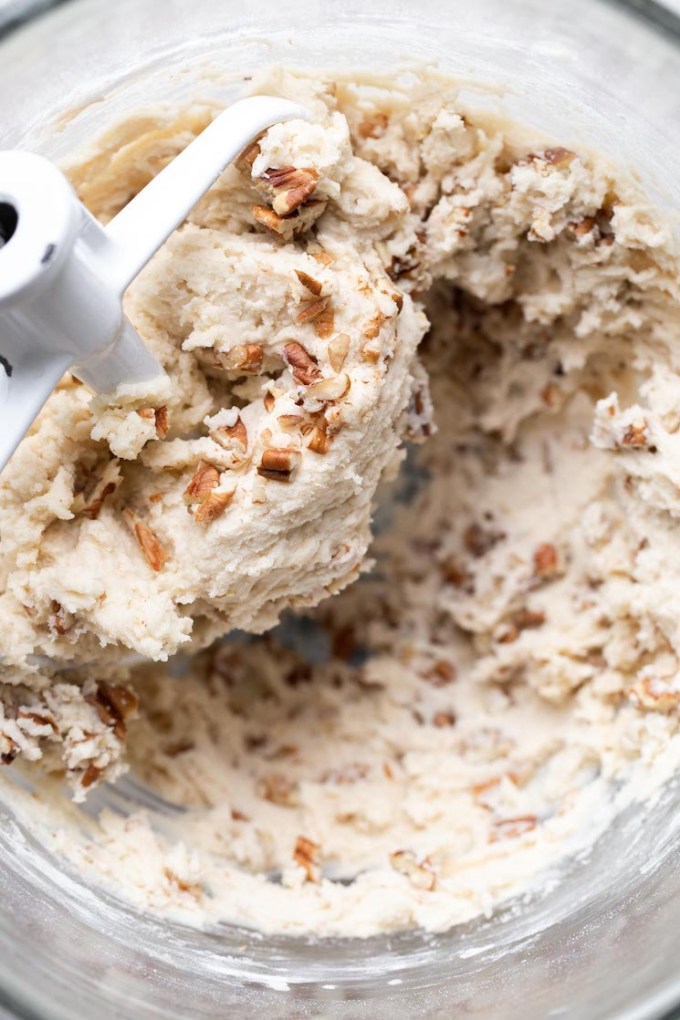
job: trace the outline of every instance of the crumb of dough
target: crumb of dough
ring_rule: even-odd
[[[317,122],[273,127],[222,177],[128,293],[128,312],[177,383],[157,400],[167,410],[167,439],[153,434],[148,400],[104,410],[70,384],[54,397],[1,491],[11,528],[3,529],[4,600],[16,652],[89,652],[94,637],[116,647],[105,672],[53,679],[37,667],[4,696],[3,753],[63,762],[77,790],[120,769],[125,744],[134,778],[183,811],[177,824],[146,811],[125,819],[104,811],[88,837],[64,828],[58,846],[83,875],[152,910],[185,909],[198,923],[238,922],[273,932],[363,936],[416,926],[437,932],[492,910],[594,840],[624,806],[654,797],[680,763],[680,544],[677,539],[680,376],[678,257],[670,232],[635,185],[602,161],[465,107],[452,84],[430,74],[389,85],[339,77],[334,87],[281,70],[258,87],[308,103]],[[236,636],[200,654],[178,678],[161,663],[123,669],[120,645],[161,657],[190,637],[199,642],[230,626],[264,631],[286,605],[297,611],[281,630],[255,639]],[[148,166],[150,154],[183,146],[198,112],[128,124],[118,167]],[[130,196],[94,157],[73,178],[105,219]],[[120,516],[124,506],[139,516],[169,557],[154,571]],[[193,500],[233,490],[233,499],[213,523],[196,528]],[[371,504],[381,479],[372,567],[351,587],[366,551]],[[120,694],[96,708],[96,684],[134,689],[141,704]],[[228,591],[229,577],[249,567],[245,589]],[[318,578],[336,597],[301,615],[320,600]]]

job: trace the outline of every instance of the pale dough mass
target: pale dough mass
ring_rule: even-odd
[[[452,83],[430,74],[392,82],[314,79],[277,71],[257,87],[305,102],[316,119],[273,127],[227,171],[129,290],[127,313],[168,370],[172,386],[156,394],[131,394],[111,407],[67,379],[0,481],[4,755],[66,773],[77,796],[124,769],[172,805],[166,812],[102,813],[86,835],[50,815],[51,840],[85,876],[148,908],[186,910],[201,924],[232,920],[271,931],[364,935],[416,925],[438,931],[492,909],[577,849],[589,846],[622,806],[654,795],[678,765],[680,685],[680,371],[678,265],[672,234],[634,185],[602,161],[464,107]],[[104,138],[70,167],[74,185],[95,214],[108,219],[215,115],[211,107],[139,115]],[[161,661],[234,629],[247,631],[179,663]],[[57,673],[37,655],[76,661],[77,669]],[[129,650],[159,661],[130,668]],[[266,635],[284,609],[292,610],[283,628]],[[372,514],[377,535],[366,561]]]

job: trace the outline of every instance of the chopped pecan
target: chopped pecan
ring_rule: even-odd
[[[324,410],[324,414],[327,424],[327,431],[330,436],[335,436],[341,431],[345,424],[345,420],[343,416],[341,407],[337,404],[328,404]]]
[[[312,321],[320,316],[326,309],[329,302],[329,298],[318,298],[306,304],[295,316],[295,323],[302,324]]]
[[[276,448],[272,447],[263,452],[260,464],[257,469],[259,475],[265,478],[282,482],[291,482],[299,466],[301,458],[299,451],[291,448]]]
[[[255,161],[261,150],[258,142],[251,142],[236,158],[233,163],[240,172],[250,172]]]
[[[286,432],[292,432],[300,430],[305,422],[303,416],[296,414],[286,414],[278,416],[277,420],[281,429]]]
[[[255,221],[276,236],[280,236],[283,232],[285,225],[285,221],[275,212],[267,206],[259,204],[254,204],[251,209],[251,213]]]
[[[489,837],[489,842],[493,843],[504,840],[518,838],[535,829],[537,824],[537,817],[532,815],[501,820],[494,822]]]
[[[323,287],[322,283],[304,271],[300,270],[295,270],[296,275],[302,286],[312,294],[317,297],[320,295]]]
[[[91,763],[87,768],[82,775],[81,782],[82,787],[86,789],[96,783],[101,775],[103,770]]]
[[[259,372],[262,367],[264,356],[262,345],[251,343],[242,345],[236,345],[226,352],[217,352],[218,365],[228,370],[239,370],[245,373],[255,374]]]
[[[261,179],[271,186],[274,190],[279,190],[298,185],[303,176],[308,174],[312,177],[316,176],[318,179],[318,173],[314,170],[299,169],[293,166],[290,165],[278,168],[270,167],[261,175]]]
[[[477,523],[473,523],[466,530],[463,537],[463,541],[466,548],[475,558],[480,558],[490,551],[495,545],[505,537],[504,533],[495,532],[485,528]]]
[[[201,503],[206,496],[219,484],[219,471],[214,465],[204,460],[200,460],[193,476],[186,488],[183,495],[186,503],[190,504],[197,503]]]
[[[84,384],[71,373],[66,372],[62,377],[57,384],[56,389],[59,390],[66,390],[74,388]]]
[[[166,437],[168,429],[168,409],[166,405],[157,408],[150,407],[139,409],[136,413],[145,420],[154,420],[157,437],[163,439]]]
[[[556,407],[559,401],[560,389],[555,384],[550,382],[545,385],[540,391],[541,400],[545,403],[547,407]]]
[[[123,517],[134,536],[148,564],[155,572],[159,572],[167,561],[168,556],[161,542],[150,528],[129,508],[124,508]]]
[[[459,561],[453,557],[450,557],[441,564],[441,572],[444,580],[456,588],[468,593],[472,592],[474,584],[473,575],[461,565]]]
[[[414,888],[426,891],[434,890],[436,883],[436,876],[428,857],[419,862],[416,856],[411,850],[401,850],[390,853],[389,857],[390,863],[394,870],[407,877]]]
[[[378,337],[381,327],[386,320],[384,315],[380,312],[376,312],[363,329],[363,336],[367,339],[374,339]]]
[[[162,440],[166,438],[168,433],[169,421],[168,409],[166,405],[163,405],[155,410],[155,424],[157,437]]]
[[[641,709],[667,714],[676,711],[680,706],[680,691],[672,689],[664,679],[648,675],[643,677],[627,692],[630,700]]]
[[[18,721],[25,720],[29,720],[37,726],[49,729],[56,733],[58,728],[56,722],[52,717],[47,715],[42,712],[38,712],[24,708],[19,708],[17,715]]]
[[[315,191],[319,181],[319,172],[312,167],[300,168],[289,166],[280,168],[267,168],[261,179],[274,188],[275,196],[272,204],[275,215],[286,217],[298,209]]]
[[[585,217],[578,221],[573,221],[567,224],[566,231],[578,239],[592,233],[596,227],[596,220],[592,217]]]
[[[0,762],[4,765],[10,765],[16,758],[19,753],[19,749],[15,743],[8,737],[4,733],[0,737],[2,749],[0,753]]]
[[[112,727],[116,736],[121,742],[125,740],[127,729],[127,721],[131,718],[138,708],[139,700],[135,692],[129,687],[109,683],[105,681],[100,681],[94,694],[85,696],[85,700],[95,708],[100,719],[103,723]]]
[[[235,493],[235,489],[232,490],[212,491],[204,498],[194,513],[193,518],[196,523],[203,525],[207,525],[213,522],[223,514],[232,501]]]
[[[54,600],[51,603],[51,613],[48,619],[48,625],[51,631],[59,636],[63,636],[70,630],[73,625],[73,618],[63,607],[58,601]]]
[[[239,446],[245,451],[248,445],[248,437],[246,427],[239,414],[233,426],[221,426],[215,429],[211,434],[218,443],[228,449],[232,448],[235,444]]]
[[[545,621],[545,613],[541,611],[534,611],[527,609],[522,609],[515,613],[512,618],[513,624],[520,630],[539,628]]]
[[[311,431],[308,435],[306,443],[308,449],[320,455],[325,455],[328,451],[332,441],[332,437],[328,435],[326,422],[322,416],[319,415]]]
[[[339,400],[346,396],[349,392],[351,387],[351,380],[348,374],[342,373],[335,376],[325,378],[308,386],[306,397],[324,402],[331,402]]]
[[[363,361],[373,365],[377,364],[380,359],[380,351],[375,349],[364,346],[361,350],[361,357]]]
[[[403,257],[393,256],[387,273],[394,282],[408,275],[418,268],[419,263],[415,255],[416,250],[414,245]]]
[[[303,836],[299,836],[296,841],[293,856],[294,861],[304,870],[308,881],[313,882],[320,882],[321,870],[318,863],[318,856],[320,849],[319,845]]]
[[[434,726],[440,728],[455,726],[456,718],[454,712],[441,710],[436,712],[432,721]]]
[[[283,349],[283,359],[291,369],[294,380],[299,384],[307,386],[313,383],[321,377],[321,372],[316,362],[301,344],[297,342],[288,342]]]
[[[633,423],[628,426],[621,440],[621,445],[630,448],[644,448],[648,446],[647,422]]]
[[[276,403],[276,399],[273,393],[269,389],[264,395],[263,402],[265,409],[267,413],[271,413]]]
[[[533,572],[535,577],[544,578],[555,576],[559,571],[559,563],[557,549],[552,543],[541,543],[535,550],[533,556]]]
[[[202,894],[202,888],[200,883],[190,883],[179,876],[169,868],[165,866],[164,874],[169,883],[177,888],[180,892],[189,894],[196,899],[200,898]]]
[[[492,807],[494,795],[504,783],[509,783],[517,787],[523,786],[527,780],[528,777],[511,770],[500,775],[494,776],[486,780],[473,784],[471,788],[471,792],[474,799],[480,806],[490,810]]]
[[[333,256],[321,249],[318,249],[311,252],[310,253],[313,258],[321,264],[325,266],[329,266],[333,264],[335,260]]]
[[[340,333],[336,335],[328,344],[328,355],[331,366],[335,372],[340,372],[349,353],[350,339],[349,335]]]
[[[472,785],[470,789],[473,799],[481,806],[488,809],[492,806],[488,802],[489,799],[485,795],[492,791],[497,790],[501,785],[504,779],[504,775],[495,776]],[[509,773],[510,777],[513,774]]]
[[[572,151],[562,147],[551,147],[544,150],[540,157],[546,162],[559,168],[563,168],[567,166],[576,158],[576,154]]]
[[[325,340],[332,336],[335,326],[334,310],[330,300],[321,313],[314,319],[314,327],[316,335],[321,339]]]
[[[440,687],[448,685],[452,683],[456,680],[457,673],[454,665],[443,658],[434,662],[432,666],[427,673],[423,676],[436,687]]]
[[[124,721],[128,720],[137,709],[139,702],[137,694],[129,687],[121,685],[111,684],[105,681],[101,681],[98,685],[98,695],[102,701],[116,717]]]
[[[289,807],[294,806],[298,803],[297,787],[290,779],[279,773],[274,773],[263,777],[256,783],[256,791],[258,796],[274,804]]]
[[[97,519],[107,497],[115,493],[122,479],[119,462],[116,458],[108,462],[92,487],[85,490],[85,494],[78,497],[74,503],[74,511],[81,513],[91,519]]]
[[[587,216],[579,220],[568,223],[565,229],[568,234],[577,240],[587,237],[599,245],[609,246],[614,243],[615,237],[612,222],[613,210],[609,208],[601,208],[592,216]],[[649,267],[645,264],[644,268]]]
[[[362,121],[359,125],[358,132],[359,137],[363,139],[373,138],[377,138],[383,135],[388,123],[389,118],[384,112],[379,111]]]

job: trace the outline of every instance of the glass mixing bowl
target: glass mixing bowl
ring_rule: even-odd
[[[46,1020],[250,1017],[390,1018],[471,1016],[488,1018],[654,1018],[680,1004],[680,965],[677,954],[680,893],[680,793],[673,786],[654,804],[622,816],[589,856],[569,862],[558,882],[546,880],[542,893],[482,921],[437,936],[414,932],[362,941],[272,938],[232,927],[211,934],[142,914],[83,884],[24,831],[7,805],[0,805],[0,998],[9,1014]],[[230,0],[73,0],[5,37],[0,47],[1,146],[29,148],[59,159],[128,110],[157,100],[230,99],[244,90],[243,78],[274,62],[306,67],[384,69],[429,61],[471,83],[465,90],[483,104],[503,107],[519,119],[559,135],[560,142],[594,146],[634,169],[672,217],[680,206],[680,171],[676,154],[680,112],[680,23],[650,4],[645,13],[601,0],[420,0],[416,5],[404,0],[300,0],[288,5],[272,0],[247,5]],[[479,92],[475,80],[494,87]]]

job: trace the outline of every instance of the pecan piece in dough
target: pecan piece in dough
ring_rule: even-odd
[[[264,353],[261,345],[253,343],[237,345],[225,352],[217,352],[218,365],[228,370],[240,370],[246,373],[257,374],[263,365]]]
[[[274,190],[275,196],[272,204],[274,213],[281,217],[285,217],[296,211],[315,191],[319,180],[319,172],[312,167],[300,168],[289,166],[280,168],[268,168],[260,178]]]
[[[295,318],[295,323],[302,324],[315,320],[324,313],[327,307],[329,298],[319,298],[310,302],[302,308]]]
[[[210,524],[223,514],[232,501],[235,493],[235,489],[222,491],[211,491],[201,502],[194,514],[194,521],[199,524],[204,525]]]
[[[200,460],[195,472],[191,480],[184,491],[184,501],[189,504],[196,503],[201,503],[204,499],[219,483],[219,471],[215,466],[204,460]]]
[[[255,221],[270,232],[277,236],[282,235],[284,228],[284,220],[275,212],[267,206],[259,204],[254,204],[251,209],[251,213]]]
[[[233,163],[240,172],[250,172],[255,161],[260,152],[260,147],[258,142],[251,142],[236,158]]]
[[[346,334],[340,333],[333,338],[328,345],[328,355],[331,366],[335,372],[340,372],[348,355],[350,346],[350,337]]]
[[[307,391],[307,396],[314,399],[325,402],[331,402],[339,400],[346,396],[351,387],[351,380],[348,374],[342,372],[341,374],[323,379],[310,385]]]
[[[536,816],[531,815],[499,820],[494,823],[489,836],[489,842],[493,843],[508,839],[513,839],[518,838],[532,831],[536,828],[537,822]]]
[[[123,511],[123,517],[134,536],[149,566],[156,572],[160,571],[169,558],[161,542],[154,533],[138,516],[135,512],[126,507]]]
[[[257,469],[259,475],[268,479],[283,482],[288,482],[292,481],[301,459],[299,451],[291,448],[271,448],[263,452],[260,464]]]
[[[319,882],[321,875],[321,870],[318,863],[319,845],[303,836],[299,836],[296,841],[293,856],[294,861],[304,870],[308,881],[313,882]]]
[[[305,272],[300,270],[295,270],[296,275],[302,286],[312,294],[317,297],[321,294],[323,284]]]
[[[221,445],[228,449],[232,448],[235,444],[239,446],[245,451],[248,445],[248,436],[246,427],[240,416],[238,416],[233,426],[221,426],[215,429],[211,433],[212,437]]]
[[[169,422],[168,409],[166,405],[163,405],[155,410],[155,417],[156,433],[158,438],[162,440],[166,438],[168,432]]]
[[[286,344],[283,349],[283,359],[291,369],[294,380],[302,385],[308,386],[321,378],[321,372],[316,362],[301,344],[294,341]]]
[[[115,493],[121,481],[121,473],[118,459],[114,459],[108,462],[95,482],[93,487],[86,491],[84,496],[79,496],[74,506],[74,512],[78,512],[91,519],[97,519],[107,497]]]
[[[409,850],[400,850],[389,854],[390,863],[394,870],[406,876],[414,888],[432,892],[436,884],[436,875],[429,860],[425,857],[420,863],[413,852]]]

